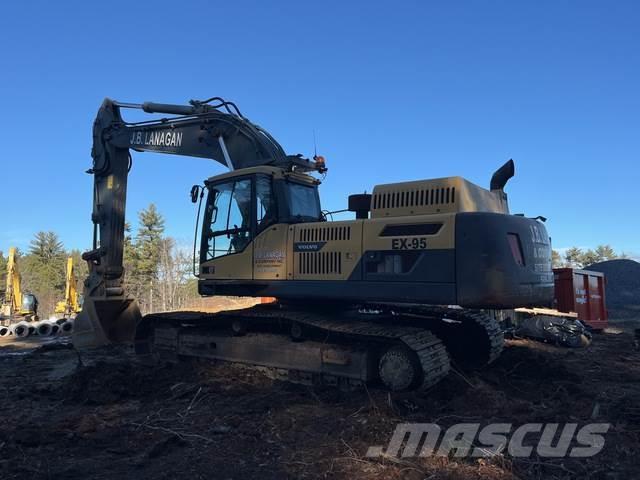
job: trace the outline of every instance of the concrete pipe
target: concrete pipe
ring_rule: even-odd
[[[52,324],[49,322],[45,321],[41,321],[35,325],[36,333],[41,336],[48,336],[52,334]]]
[[[13,333],[16,337],[22,338],[26,337],[30,334],[29,330],[30,326],[28,323],[24,322],[20,322],[10,326],[11,329]]]
[[[8,336],[12,333],[10,328],[8,327],[10,326],[0,326],[0,337],[4,337]]]
[[[60,329],[59,333],[62,335],[68,335],[72,333],[73,329],[73,322],[72,320],[68,320],[60,325]]]

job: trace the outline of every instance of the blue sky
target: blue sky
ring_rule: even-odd
[[[14,244],[24,248],[37,230],[57,230],[67,247],[84,249],[90,245],[91,177],[83,172],[90,166],[91,124],[105,95],[122,101],[184,103],[192,98],[222,96],[236,102],[244,114],[270,131],[289,153],[313,154],[313,133],[330,169],[321,191],[325,209],[345,208],[347,194],[371,189],[374,184],[460,174],[486,187],[493,170],[511,157],[516,161],[517,176],[507,185],[512,212],[546,216],[555,247],[610,245],[640,255],[640,166],[640,5],[636,2],[549,1],[373,2],[202,2],[185,0],[181,2],[5,2],[0,20],[0,165],[3,205],[0,251]],[[129,218],[152,201],[166,217],[167,233],[188,244],[193,234],[195,211],[187,196],[191,185],[225,170],[216,162],[135,152],[127,211]]]

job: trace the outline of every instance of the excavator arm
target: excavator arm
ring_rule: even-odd
[[[105,98],[93,125],[92,168],[87,172],[94,176],[93,208],[92,219],[94,226],[93,249],[82,256],[89,263],[89,276],[85,282],[83,310],[76,320],[74,341],[78,346],[132,341],[136,324],[141,316],[136,301],[126,293],[123,282],[124,273],[123,256],[127,178],[132,164],[130,150],[143,151],[212,159],[233,170],[262,165],[271,165],[306,171],[324,171],[324,163],[307,160],[299,156],[287,156],[280,145],[268,132],[244,118],[233,103],[215,97],[205,101],[191,101],[189,105],[175,105],[146,102],[142,104],[121,103]],[[121,109],[140,109],[147,113],[174,115],[170,117],[132,123],[123,120]]]
[[[77,313],[81,310],[78,297],[77,284],[74,267],[73,257],[68,257],[67,262],[65,289],[65,295],[64,300],[57,303],[55,309],[54,313],[66,315],[70,316]]]
[[[22,306],[22,301],[21,280],[17,265],[17,255],[15,247],[10,247],[9,252],[7,266],[6,287],[4,300],[2,306],[2,315],[8,317],[13,315],[19,312]]]

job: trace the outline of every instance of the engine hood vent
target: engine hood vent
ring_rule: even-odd
[[[507,203],[502,192],[492,192],[482,188],[460,177],[448,177],[439,179],[381,185],[375,186],[373,193],[371,218],[378,218],[478,211],[483,212],[508,213]]]

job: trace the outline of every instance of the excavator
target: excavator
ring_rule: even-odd
[[[61,315],[65,318],[71,318],[81,311],[81,303],[77,288],[77,282],[74,267],[73,257],[68,257],[66,269],[65,294],[64,300],[58,302],[54,310],[55,314]]]
[[[0,308],[0,323],[6,325],[22,320],[29,321],[33,321],[37,320],[37,314],[38,302],[36,296],[27,292],[23,293],[21,286],[21,277],[18,268],[17,255],[17,251],[15,247],[10,247],[7,264],[7,268],[6,285],[4,295],[3,302]]]
[[[318,189],[328,170],[323,156],[288,155],[270,133],[245,117],[234,103],[215,97],[202,101],[192,100],[186,105],[120,102],[105,98],[93,125],[92,168],[88,171],[93,177],[93,249],[82,254],[90,269],[84,288],[84,306],[75,323],[74,342],[78,348],[115,343],[133,343],[137,353],[146,358],[198,357],[261,366],[289,381],[345,387],[373,384],[394,392],[431,388],[449,373],[451,363],[479,367],[495,361],[503,349],[503,333],[490,309],[551,305],[553,294],[550,240],[542,218],[510,214],[504,186],[516,171],[512,160],[494,172],[488,190],[458,176],[378,185],[369,193],[348,196],[348,210],[356,218],[337,221],[322,209]],[[131,150],[212,159],[230,170],[191,188],[191,200],[198,205],[194,246],[194,268],[200,295],[275,297],[276,302],[216,313],[176,312],[141,314],[137,302],[124,288],[123,247],[128,173],[132,167]],[[158,115],[143,121],[127,122],[121,114],[125,108]]]

